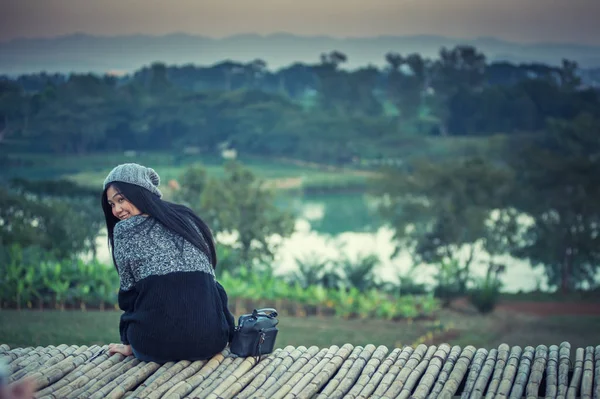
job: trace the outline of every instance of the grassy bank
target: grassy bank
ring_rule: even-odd
[[[566,315],[542,317],[500,310],[488,315],[481,315],[470,312],[451,310],[443,310],[436,321],[429,320],[394,322],[378,320],[346,320],[335,318],[299,317],[280,316],[280,332],[277,339],[277,346],[293,345],[316,346],[323,347],[348,343],[355,345],[375,344],[388,346],[415,345],[419,343],[434,344],[445,342],[455,345],[493,348],[502,343],[521,346],[542,344],[549,345],[569,341],[574,348],[600,344],[600,315]],[[74,311],[5,311],[0,311],[0,343],[5,343],[12,347],[41,346],[64,344],[102,344],[118,341],[118,324],[120,311],[90,311],[86,312]]]
[[[351,167],[343,168],[288,158],[274,158],[244,154],[238,159],[258,176],[269,181],[274,186],[283,190],[303,189],[315,192],[364,189],[370,178],[376,175],[373,171],[382,164],[379,156],[390,157],[383,160],[383,165],[387,161],[406,163],[418,158],[426,158],[437,161],[478,154],[488,158],[498,158],[508,141],[517,137],[526,138],[528,135],[515,135],[509,136],[499,134],[494,136],[478,137],[442,137],[402,136],[390,138],[386,142],[378,143],[378,150],[373,152],[377,157],[371,160],[368,156],[360,160],[363,170]],[[172,179],[176,179],[188,165],[200,162],[205,166],[208,174],[217,177],[223,174],[223,159],[216,153],[185,154],[177,151],[161,151],[155,152],[139,151],[133,155],[127,155],[121,151],[80,155],[64,154],[6,153],[4,161],[9,167],[5,176],[9,178],[18,176],[33,179],[52,179],[65,177],[86,185],[98,187],[106,175],[115,165],[126,162],[135,162],[150,166],[157,170],[165,183]],[[390,148],[394,149],[394,154],[388,154]],[[371,171],[364,171],[365,166]]]
[[[5,343],[12,347],[25,346],[45,346],[59,343],[78,344],[100,344],[119,341],[118,326],[121,312],[115,311],[62,311],[26,311],[2,310],[0,314],[0,343]],[[403,324],[378,320],[343,320],[335,318],[321,318],[314,317],[298,318],[287,316],[280,316],[280,330],[277,340],[277,346],[282,347],[286,345],[306,345],[329,346],[333,344],[342,345],[347,342],[363,345],[369,343],[384,344],[392,347],[400,342],[404,343],[413,342],[429,332],[439,329],[434,321]]]
[[[135,162],[154,168],[161,176],[165,194],[168,195],[168,184],[169,180],[178,178],[189,165],[200,163],[204,166],[209,176],[218,178],[224,174],[223,164],[225,160],[215,155],[187,155],[165,152],[141,152],[133,156],[128,156],[122,153],[104,153],[81,155],[22,154],[12,154],[8,155],[12,165],[17,165],[9,170],[6,177],[19,177],[29,179],[50,179],[67,178],[85,186],[100,187],[105,177],[112,168],[120,163]],[[272,159],[257,157],[242,157],[238,160],[251,170],[256,176],[267,181],[270,186],[283,191],[296,190],[322,192],[353,189],[364,189],[367,183],[367,178],[374,173],[348,168],[340,168],[286,159]]]

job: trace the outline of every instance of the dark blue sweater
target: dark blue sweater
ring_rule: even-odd
[[[165,228],[162,224],[152,217],[135,216],[116,224],[114,231],[114,253],[120,277],[119,306],[124,311],[120,323],[121,341],[142,354],[166,361],[207,359],[222,351],[231,340],[234,327],[234,318],[228,309],[226,292],[216,280],[213,269],[206,255],[186,240]]]

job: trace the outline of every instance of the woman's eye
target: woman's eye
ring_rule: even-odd
[[[125,200],[122,198],[121,198],[117,201],[120,203],[121,203]]]

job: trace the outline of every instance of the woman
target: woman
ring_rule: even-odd
[[[171,361],[208,359],[223,350],[232,339],[234,324],[234,319],[227,306],[227,295],[222,286],[216,281],[214,271],[217,261],[212,235],[207,225],[187,207],[162,200],[162,194],[159,189],[160,178],[154,170],[135,163],[127,163],[115,167],[105,179],[102,200],[112,258],[120,277],[120,287],[118,295],[119,306],[123,311],[120,321],[121,344],[110,344],[109,353],[120,353],[127,356],[132,354],[140,360],[161,363]]]

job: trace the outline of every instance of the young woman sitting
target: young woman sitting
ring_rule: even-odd
[[[223,350],[231,341],[234,329],[234,316],[229,312],[227,295],[224,289],[215,278],[214,269],[217,263],[215,248],[211,232],[207,225],[187,207],[162,200],[162,194],[159,189],[160,178],[154,170],[135,163],[127,163],[115,167],[105,179],[101,202],[105,217],[109,244],[113,260],[120,277],[118,303],[123,312],[119,326],[121,343],[109,345],[109,353],[120,353],[127,356],[132,355],[141,360],[162,363],[171,361],[208,359]]]

